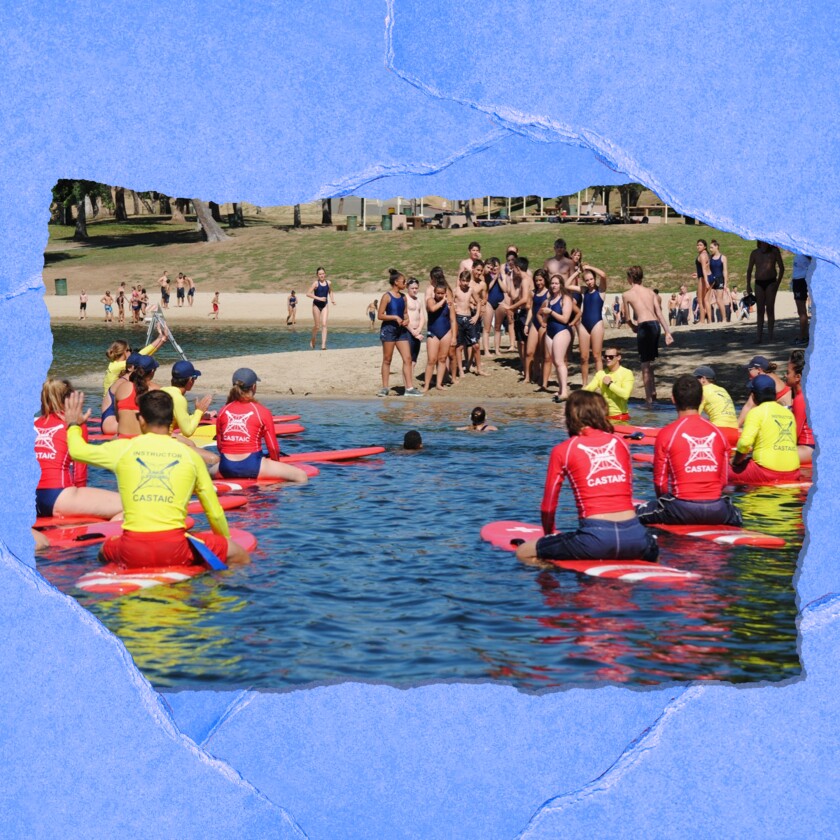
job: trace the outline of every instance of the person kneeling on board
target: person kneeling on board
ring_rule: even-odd
[[[173,404],[170,395],[154,389],[138,397],[140,435],[93,445],[84,441],[80,427],[91,412],[83,413],[84,394],[75,391],[66,398],[64,416],[69,451],[73,460],[108,469],[115,473],[124,511],[123,535],[106,539],[99,553],[99,560],[132,568],[202,564],[203,560],[186,536],[186,509],[191,496],[195,491],[206,514],[213,533],[195,534],[219,560],[247,560],[248,553],[231,539],[227,522],[206,467],[196,451],[172,438],[169,431],[173,420]]]
[[[762,374],[752,379],[752,393],[756,404],[746,416],[729,473],[729,482],[735,484],[770,484],[800,480],[800,460],[797,446],[795,418],[791,411],[777,402],[776,384],[772,377]]]
[[[196,447],[190,439],[200,424],[213,399],[212,395],[207,395],[195,401],[195,411],[190,414],[186,394],[193,389],[196,379],[202,375],[189,360],[180,360],[173,365],[171,373],[171,385],[162,387],[161,390],[169,394],[173,401],[174,422],[172,431],[177,433],[176,438],[185,444],[194,447],[212,474],[216,472],[220,457],[215,454]]]
[[[696,376],[680,375],[672,387],[672,400],[677,410],[677,420],[665,426],[657,435],[654,453],[653,476],[657,499],[637,507],[636,512],[642,524],[689,524],[742,525],[742,515],[723,492],[728,479],[730,445],[721,429],[701,417],[698,411],[704,399],[704,389]]]
[[[517,557],[528,564],[539,565],[545,559],[636,559],[656,561],[659,551],[655,538],[640,524],[632,503],[632,469],[630,453],[626,443],[614,433],[607,416],[607,403],[600,394],[576,391],[570,394],[565,411],[569,439],[553,448],[550,456],[541,511],[544,537],[521,544],[517,550]],[[573,533],[553,533],[558,498],[564,477],[568,477],[577,503],[579,518],[578,530]]]

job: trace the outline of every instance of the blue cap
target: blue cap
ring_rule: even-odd
[[[140,354],[132,354],[132,356],[136,355],[136,359],[134,362],[134,366],[140,368],[146,372],[153,372],[159,367],[158,362],[151,356]]]
[[[186,360],[180,360],[173,365],[172,370],[172,377],[181,379],[198,378],[202,373],[196,369],[190,361]]]
[[[761,374],[751,380],[749,387],[753,394],[756,403],[758,403],[775,400],[776,396],[776,384],[773,378],[767,375]]]
[[[233,384],[239,383],[247,388],[251,388],[259,381],[261,381],[254,371],[249,368],[239,368],[233,373],[232,380]]]
[[[758,367],[765,371],[769,371],[771,368],[771,364],[765,356],[754,356],[746,366],[748,368]]]

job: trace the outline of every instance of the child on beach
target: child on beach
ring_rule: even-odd
[[[390,366],[395,347],[398,351],[403,362],[403,375],[405,387],[405,396],[422,396],[421,392],[412,386],[412,365],[409,338],[407,307],[406,297],[404,293],[406,286],[406,277],[395,269],[390,269],[389,274],[390,291],[380,297],[378,316],[382,324],[380,331],[383,353],[381,372],[382,387],[377,396],[388,397],[389,389]]]
[[[219,302],[220,292],[216,291],[213,298],[211,302],[212,310],[208,315],[208,317],[212,317],[214,320],[218,320],[219,306]]]
[[[105,315],[104,320],[107,323],[112,323],[113,319],[112,315],[113,311],[113,303],[114,301],[109,290],[106,290],[105,295],[99,300],[104,306]]]
[[[86,320],[86,312],[88,297],[84,289],[82,289],[79,298],[79,309],[80,315],[79,320]]]
[[[287,313],[286,326],[294,326],[296,322],[296,309],[297,297],[294,289],[292,289],[287,299]]]

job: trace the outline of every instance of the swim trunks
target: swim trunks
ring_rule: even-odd
[[[807,301],[808,295],[808,290],[806,280],[803,278],[794,278],[792,281],[792,287],[793,297],[795,301]]]
[[[384,343],[387,342],[392,343],[400,341],[408,341],[410,336],[408,329],[400,324],[390,321],[383,323],[380,329],[380,341]]]
[[[101,550],[103,558],[106,562],[132,568],[201,565],[205,563],[186,538],[186,533],[182,528],[156,532],[142,532],[124,531],[122,535],[108,538],[103,545]],[[208,532],[192,534],[201,540],[222,562],[228,558],[228,542],[225,537]]]
[[[525,326],[527,318],[527,310],[524,308],[520,308],[515,311],[514,316],[514,335],[517,342],[525,342],[526,340]]]
[[[177,288],[176,293],[177,299],[182,300],[184,299],[185,295],[185,291],[182,286],[181,288]]]
[[[541,559],[639,559],[655,563],[660,552],[655,537],[635,518],[618,522],[590,518],[580,520],[578,530],[572,533],[558,533],[545,536],[536,541],[536,556]]]
[[[409,332],[408,335],[408,340],[412,361],[416,363],[418,358],[421,345],[421,340]]]
[[[661,333],[661,328],[658,321],[648,321],[638,324],[637,331],[637,347],[641,363],[653,362],[658,356],[658,346]]]
[[[662,495],[657,499],[636,507],[637,516],[643,525],[664,524],[700,524],[742,526],[743,522],[742,515],[727,495],[715,500],[699,501],[690,501],[678,499],[670,495]]]
[[[458,327],[457,346],[462,346],[471,347],[479,343],[479,339],[478,335],[479,331],[477,325],[472,323],[472,316],[466,315],[456,315],[456,319]]]

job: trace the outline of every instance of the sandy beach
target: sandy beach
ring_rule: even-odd
[[[201,361],[202,376],[195,388],[195,394],[213,392],[222,397],[228,390],[231,372],[240,365],[254,368],[260,377],[260,393],[274,397],[351,398],[372,398],[380,386],[381,349],[377,343],[371,347],[336,350],[332,349],[242,356]],[[670,382],[677,374],[690,373],[700,364],[712,364],[718,375],[718,383],[730,390],[738,401],[746,379],[745,363],[758,353],[784,367],[798,331],[792,294],[786,290],[778,294],[776,338],[757,347],[754,314],[748,322],[673,328],[675,343],[667,348],[662,341],[657,371],[660,399],[668,399]],[[469,403],[494,400],[524,400],[549,403],[548,395],[535,392],[534,386],[519,382],[516,353],[504,352],[483,359],[489,377],[467,376],[462,382],[441,392],[431,391],[424,399],[447,400]],[[279,330],[286,330],[286,294],[230,293],[221,296],[220,321],[235,324],[276,324]],[[337,293],[335,306],[330,306],[329,325],[339,328],[367,328],[366,308],[375,296],[368,293]],[[194,307],[171,307],[164,313],[174,335],[178,337],[178,325],[209,320],[211,294],[198,292]],[[634,335],[627,327],[617,330],[608,327],[605,340],[613,342],[624,352],[624,365],[637,373],[634,397],[644,398]],[[66,322],[78,320],[78,297],[49,296],[44,297],[52,322]],[[307,331],[312,323],[309,301],[299,294],[297,331]],[[403,390],[397,353],[391,367],[392,399]],[[101,374],[77,378],[74,384],[87,390],[101,386]],[[94,324],[102,318],[99,301],[88,303],[88,320]],[[570,367],[570,379],[573,389],[580,381],[579,367],[575,361]],[[416,373],[422,374],[425,364],[425,349],[421,351]],[[170,370],[163,366],[156,380],[166,383]],[[114,337],[122,335],[115,324]]]

